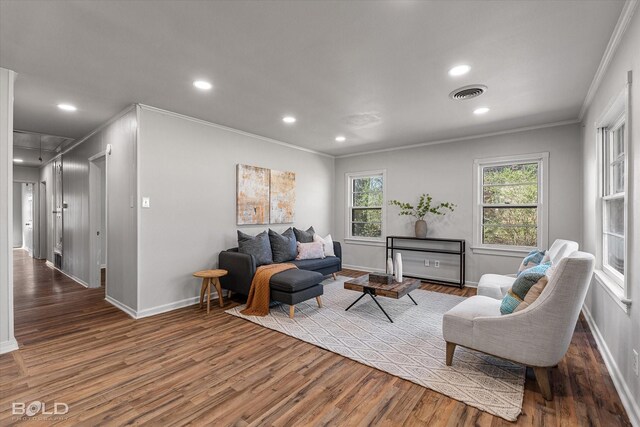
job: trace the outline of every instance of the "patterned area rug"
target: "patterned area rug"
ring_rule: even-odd
[[[347,312],[346,308],[362,294],[344,289],[342,284],[350,278],[339,277],[337,281],[330,279],[324,282],[323,308],[318,308],[315,299],[297,305],[294,319],[288,318],[288,306],[280,305],[271,308],[270,315],[263,317],[245,316],[240,313],[244,305],[225,311],[230,314],[304,341],[433,390],[477,408],[510,421],[515,421],[521,411],[524,390],[525,370],[523,366],[477,352],[457,347],[451,368],[445,365],[445,342],[442,336],[442,318],[444,313],[465,298],[456,296],[416,289],[411,294],[419,305],[415,306],[407,296],[398,300],[380,297],[379,301],[395,322],[390,323],[371,298],[366,296]]]

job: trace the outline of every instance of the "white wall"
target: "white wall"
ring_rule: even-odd
[[[139,197],[150,197],[150,209],[139,209],[139,297],[138,314],[142,316],[194,302],[199,296],[199,282],[190,275],[195,271],[217,266],[218,252],[237,245],[236,230],[254,234],[266,229],[268,225],[237,227],[236,222],[236,165],[240,163],[280,170],[296,172],[296,226],[300,228],[313,225],[320,234],[332,232],[334,165],[333,158],[296,149],[255,136],[143,106],[140,111],[139,156]],[[272,225],[273,230],[282,231],[290,225]]]
[[[23,245],[23,237],[22,230],[23,226],[22,215],[22,191],[21,186],[22,184],[18,182],[14,182],[13,185],[13,248],[21,248]]]
[[[629,416],[636,425],[640,425],[640,378],[632,372],[632,350],[640,351],[640,116],[640,13],[636,7],[636,11],[584,117],[582,136],[582,157],[584,165],[583,180],[583,250],[596,254],[599,235],[599,228],[596,222],[596,208],[598,165],[596,156],[597,150],[595,123],[606,110],[609,102],[625,88],[627,71],[632,70],[634,79],[631,89],[631,109],[630,144],[632,148],[632,156],[629,160],[634,171],[629,180],[633,185],[628,196],[628,203],[632,204],[634,227],[629,229],[628,234],[631,239],[631,250],[627,258],[630,288],[630,296],[633,302],[627,315],[598,281],[593,280],[585,305],[595,334],[601,334],[606,348],[601,348],[601,352],[610,365],[610,369],[622,397],[627,399]]]
[[[0,354],[14,350],[18,348],[14,335],[13,310],[13,266],[12,262],[13,226],[13,116],[14,86],[15,72],[0,67]]]
[[[559,237],[579,241],[581,236],[581,202],[580,183],[582,174],[579,144],[579,125],[571,124],[468,140],[336,159],[335,192],[336,207],[335,214],[335,238],[344,242],[345,230],[345,173],[371,170],[386,169],[386,200],[396,199],[413,203],[421,193],[430,193],[436,201],[449,201],[458,205],[455,211],[441,218],[428,217],[429,237],[443,237],[465,239],[467,243],[467,282],[477,282],[483,273],[515,273],[520,260],[513,257],[475,254],[471,249],[473,230],[472,216],[473,200],[473,159],[542,152],[549,152],[550,181],[549,186],[549,242]],[[347,243],[343,248],[344,265],[384,270],[385,256],[384,246],[371,246]],[[396,208],[387,206],[387,235],[414,235],[413,220],[409,217],[399,217]]]

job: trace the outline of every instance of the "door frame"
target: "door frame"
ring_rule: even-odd
[[[39,182],[35,182],[27,179],[17,179],[13,178],[13,183],[28,184],[33,184],[32,205],[32,252],[30,256],[33,258],[38,258],[35,254],[39,255],[41,250],[40,245],[40,191]]]
[[[89,277],[88,284],[90,288],[99,288],[101,285],[101,279],[100,274],[102,266],[99,266],[97,258],[99,253],[98,242],[93,233],[100,221],[102,201],[104,201],[105,221],[105,230],[101,230],[105,248],[104,255],[105,265],[107,264],[108,244],[108,180],[106,179],[108,175],[108,157],[105,150],[88,158],[89,164],[89,249],[90,255],[89,260],[90,264],[89,269]],[[100,193],[100,178],[99,169],[95,161],[104,158],[105,190],[103,195],[102,193],[98,199],[95,196],[97,188]],[[105,278],[105,292],[108,285],[108,271]]]

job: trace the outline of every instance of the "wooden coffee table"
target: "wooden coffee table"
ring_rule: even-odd
[[[406,278],[401,282],[394,281],[390,284],[382,284],[369,281],[369,275],[365,275],[353,280],[348,281],[344,283],[344,288],[350,290],[362,292],[361,296],[345,309],[346,312],[366,295],[370,296],[392,324],[394,322],[378,301],[376,297],[381,296],[395,299],[399,299],[407,295],[416,306],[416,301],[411,297],[410,292],[420,287],[421,281],[416,279]]]

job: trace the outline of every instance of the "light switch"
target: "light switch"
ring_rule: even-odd
[[[142,207],[145,208],[150,208],[150,198],[148,197],[143,197],[142,200]]]

